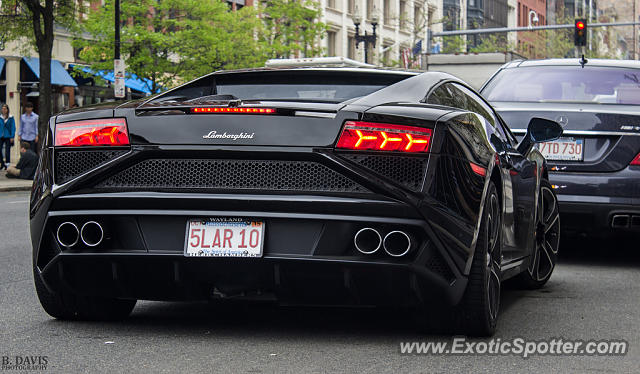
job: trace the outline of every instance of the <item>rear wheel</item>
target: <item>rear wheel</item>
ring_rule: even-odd
[[[37,269],[34,268],[34,281],[37,295],[44,310],[53,317],[59,319],[88,320],[116,320],[126,318],[131,312],[136,304],[136,300],[126,300],[107,298],[103,298],[79,295],[63,290],[57,290],[53,293],[46,287],[39,274]]]
[[[536,221],[535,238],[535,245],[528,268],[516,278],[521,287],[529,289],[536,289],[542,287],[550,278],[555,266],[560,243],[560,219],[557,199],[551,185],[548,181],[543,180],[541,184],[538,200],[538,212]]]
[[[468,283],[461,304],[457,307],[456,320],[456,330],[461,333],[474,336],[492,336],[495,331],[500,303],[501,283],[500,277],[501,271],[500,267],[502,240],[502,213],[500,201],[494,182],[489,182],[488,190],[474,256],[468,279]]]

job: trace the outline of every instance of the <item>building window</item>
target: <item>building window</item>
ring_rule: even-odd
[[[422,10],[421,7],[417,6],[415,6],[414,9],[414,20],[413,18],[414,29],[420,25],[421,25],[422,14]]]
[[[372,0],[367,0],[367,7],[366,16],[369,21],[372,17],[374,9],[374,1]]]
[[[429,7],[428,10],[427,15],[427,19],[422,21],[420,24],[414,25],[414,30],[422,31],[422,30],[426,29],[429,25],[433,24],[435,17],[435,13],[436,9],[433,7]]]
[[[336,39],[337,33],[330,30],[327,34],[327,52],[328,56],[335,56],[337,55],[336,44]]]
[[[391,64],[391,57],[392,49],[390,45],[384,45],[383,47],[382,64],[384,66],[390,66]]]
[[[327,7],[334,9],[336,9],[336,0],[327,0]]]
[[[407,10],[407,2],[403,0],[399,1],[399,25],[400,29],[404,29],[403,30],[407,28],[407,15],[408,17]]]
[[[384,24],[386,25],[390,25],[392,21],[391,18],[391,1],[389,0],[383,0],[383,16]]]
[[[348,0],[348,6],[347,10],[349,14],[353,14],[355,10],[355,0]]]
[[[347,57],[350,59],[354,59],[355,61],[356,55],[356,47],[355,38],[351,36],[349,36],[347,42]]]

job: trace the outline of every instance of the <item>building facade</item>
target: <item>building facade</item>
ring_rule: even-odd
[[[450,31],[455,30],[487,28],[515,27],[516,23],[516,0],[442,0],[444,23],[444,30]],[[466,50],[480,44],[487,35],[472,35],[463,38],[466,44],[464,48]],[[497,34],[501,38],[506,38],[510,44],[515,44],[515,34],[511,33],[509,34]]]
[[[517,26],[522,27],[547,25],[547,0],[517,0]],[[543,36],[539,34],[526,31],[517,32],[517,51],[521,54],[529,58],[544,58],[544,52],[539,50],[536,46],[544,41]]]
[[[376,34],[377,38],[375,46],[370,45],[368,63],[384,66],[402,66],[402,50],[413,50],[418,42],[422,41],[418,48],[420,52],[425,51],[427,30],[442,31],[442,0],[319,0],[322,10],[322,17],[320,21],[328,25],[329,30],[322,42],[325,47],[327,56],[338,56],[364,62],[364,43],[356,46],[354,16],[360,14],[363,20],[360,26],[360,33],[373,34],[372,21],[377,20]],[[416,61],[421,60],[416,56]]]
[[[607,32],[604,36],[603,44],[609,48],[614,55],[618,54],[620,58],[637,60],[640,59],[640,34],[638,26],[621,26],[623,27],[608,28]],[[599,22],[625,22],[638,21],[640,16],[640,0],[628,0],[624,1],[618,0],[598,0],[596,6],[595,12]]]

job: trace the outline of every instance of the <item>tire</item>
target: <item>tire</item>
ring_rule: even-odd
[[[470,336],[490,336],[494,334],[496,327],[500,303],[501,275],[500,265],[502,246],[502,212],[499,195],[493,182],[489,182],[477,243],[468,279],[468,283],[462,300],[456,311],[455,331]]]
[[[515,283],[519,288],[530,289],[538,289],[544,286],[550,278],[555,267],[560,243],[560,219],[557,199],[550,183],[546,180],[542,180],[537,203],[538,211],[536,218],[536,227],[534,233],[536,237],[532,254],[527,269],[515,278]]]
[[[135,307],[136,300],[126,300],[83,296],[72,293],[68,291],[58,290],[54,293],[48,290],[34,266],[34,281],[36,292],[42,307],[49,315],[57,319],[66,320],[86,320],[103,321],[118,320],[126,318]]]

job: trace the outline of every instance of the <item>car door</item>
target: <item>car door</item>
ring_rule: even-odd
[[[507,263],[527,255],[527,250],[532,244],[532,234],[535,221],[535,190],[537,183],[536,172],[536,165],[518,152],[504,125],[489,104],[484,101],[479,95],[463,85],[452,82],[450,90],[459,103],[458,104],[461,108],[480,115],[485,121],[487,134],[491,143],[500,157],[500,167],[503,184],[501,188],[503,195],[503,262]]]

